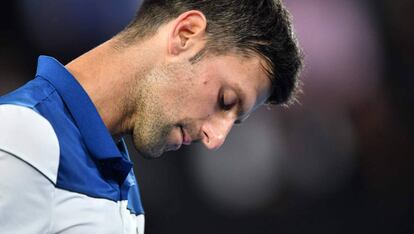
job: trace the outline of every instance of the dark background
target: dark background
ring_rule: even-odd
[[[222,149],[215,152],[208,152],[199,146],[188,147],[157,160],[144,160],[130,147],[146,213],[146,233],[242,233],[281,233],[285,234],[304,233],[330,234],[335,233],[414,233],[413,143],[414,63],[414,1],[370,0],[321,0],[303,1],[285,0],[293,15],[297,34],[306,55],[306,66],[303,74],[304,92],[300,97],[300,103],[288,108],[261,109],[242,126],[234,129]],[[124,27],[133,16],[139,5],[138,1],[66,0],[20,0],[0,2],[0,95],[15,89],[34,77],[38,54],[48,54],[66,63],[114,35]]]

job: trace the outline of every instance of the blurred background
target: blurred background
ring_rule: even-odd
[[[298,38],[304,50],[306,66],[303,73],[304,92],[300,97],[300,103],[287,108],[280,107],[260,110],[243,125],[234,129],[223,147],[218,152],[208,152],[199,146],[190,146],[157,160],[144,160],[130,147],[146,213],[146,233],[210,233],[264,234],[269,233],[295,234],[307,233],[329,234],[336,233],[394,233],[414,233],[414,89],[414,0],[320,0],[304,1],[284,0],[293,15]],[[134,15],[141,1],[89,0],[18,0],[0,2],[0,96],[34,78],[38,54],[53,55],[64,64],[108,39],[122,29]]]

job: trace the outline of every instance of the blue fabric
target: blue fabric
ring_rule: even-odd
[[[53,58],[45,56],[40,56],[36,78],[17,90],[7,95],[0,97],[0,104],[14,104],[24,106],[35,110],[50,122],[59,140],[60,152],[59,167],[56,186],[63,189],[84,194],[92,197],[109,199],[115,201],[128,200],[128,208],[134,214],[142,214],[143,210],[137,183],[125,143],[123,139],[116,145],[89,97],[73,76],[67,71],[63,65]]]

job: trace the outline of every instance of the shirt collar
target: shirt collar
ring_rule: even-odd
[[[54,86],[66,105],[76,124],[82,136],[86,146],[93,159],[98,162],[99,168],[103,174],[111,177],[122,183],[132,168],[132,164],[129,159],[125,159],[113,140],[109,132],[91,100],[85,91],[78,82],[66,68],[54,58],[46,56],[40,56],[38,62],[37,75],[49,81]]]

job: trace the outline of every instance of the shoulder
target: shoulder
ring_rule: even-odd
[[[34,110],[30,108],[18,105],[10,104],[2,104],[0,107],[0,150],[4,151],[28,163],[39,171],[55,184],[56,182],[57,173],[59,162],[59,158],[60,152],[58,140],[54,130],[49,121]]]
[[[17,89],[3,96],[0,96],[0,104],[15,104],[21,106],[25,106],[31,108],[33,108],[44,101],[49,97],[56,91],[54,87],[47,81],[41,77],[37,77],[37,78],[30,81],[24,85]]]

